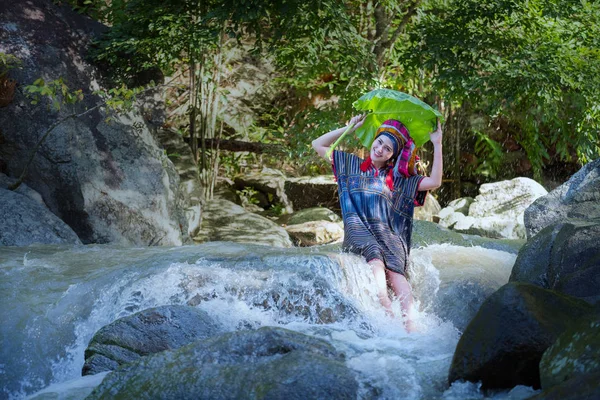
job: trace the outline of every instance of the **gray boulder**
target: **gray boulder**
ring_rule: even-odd
[[[104,371],[115,370],[121,365],[136,361],[145,356],[167,350],[177,349],[194,341],[207,338],[223,332],[222,328],[214,322],[206,312],[192,307],[172,305],[159,307],[142,311],[130,316],[119,319],[99,330],[93,337],[84,354],[85,360],[81,375],[92,375]]]
[[[301,224],[306,222],[319,221],[336,222],[340,222],[341,220],[340,216],[328,209],[323,207],[313,207],[311,208],[303,209],[295,212],[292,214],[282,216],[279,220],[279,222],[289,225]]]
[[[528,178],[519,177],[514,179],[481,185],[479,193],[469,207],[468,216],[455,210],[444,225],[451,226],[455,231],[471,234],[475,234],[494,238],[525,239],[526,237],[523,215],[526,208],[538,198],[548,193],[540,184]]]
[[[459,246],[479,246],[486,248],[508,252],[512,254],[516,254],[526,241],[515,239],[496,239],[472,235],[462,234],[445,228],[436,223],[418,220],[413,220],[413,229],[411,243],[411,248],[415,248],[421,246],[427,246],[433,244],[453,244]]]
[[[550,347],[562,332],[579,318],[593,311],[593,307],[581,300],[524,283],[508,283],[493,294],[482,304],[477,314],[466,328],[457,345],[450,368],[449,381],[465,380],[482,383],[482,388],[511,388],[518,385],[540,387],[540,381],[538,365],[545,350]]]
[[[338,192],[338,186],[334,179],[333,175],[324,175],[315,177],[307,177],[287,178],[284,185],[285,191],[288,197],[292,202],[294,209],[305,209],[315,207],[324,207],[335,211],[340,212]]]
[[[511,274],[510,281],[527,282],[583,299],[591,303],[597,303],[600,299],[600,260],[598,248],[598,239],[600,235],[600,222],[589,222],[578,220],[570,220],[545,227],[527,242],[520,251]]]
[[[32,244],[82,244],[73,230],[45,207],[30,197],[23,194],[0,188],[0,246],[26,246]],[[23,187],[21,191],[30,191],[30,189]]]
[[[528,400],[596,400],[600,398],[600,385],[597,383],[600,382],[600,372],[578,375],[569,380],[542,392],[535,396],[529,398]]]
[[[279,247],[292,247],[292,243],[286,230],[272,221],[264,217],[246,211],[244,208],[224,199],[216,199],[211,201],[207,201],[205,205],[201,230],[194,240],[199,242],[212,241],[227,241],[241,243],[249,243]]]
[[[568,219],[600,219],[600,159],[587,164],[571,177],[567,182],[555,189],[547,195],[538,199],[525,210],[524,220],[528,239],[547,226],[566,221]]]
[[[357,399],[359,392],[359,386],[352,371],[344,363],[344,356],[324,340],[279,328],[266,327],[255,331],[236,332],[195,342],[176,351],[168,351],[148,357],[108,375],[87,399],[110,398],[151,399],[161,398],[182,399]]]
[[[277,204],[281,205],[286,213],[294,212],[292,206],[284,189],[284,183],[286,179],[285,175],[280,171],[264,167],[260,172],[249,173],[243,176],[235,177],[234,184],[237,191],[242,191],[248,187],[256,191],[258,206],[266,209]]]
[[[600,314],[589,318],[585,318],[561,334],[553,345],[545,351],[540,363],[540,371],[541,385],[544,390],[560,385],[578,376],[589,374],[600,374]]]
[[[435,197],[428,192],[423,206],[415,207],[414,210],[414,219],[428,221],[433,222],[437,222],[439,212],[441,211],[441,207],[439,203]]]
[[[158,129],[156,134],[161,145],[165,150],[167,156],[174,166],[179,176],[179,191],[183,197],[184,213],[186,217],[188,230],[187,234],[192,237],[199,231],[201,222],[201,216],[202,212],[201,205],[203,201],[203,189],[199,177],[198,166],[194,160],[191,149],[179,133],[166,129]]]
[[[30,0],[25,14],[22,2],[4,2],[0,20],[0,25],[11,29],[4,29],[0,50],[17,57],[23,62],[23,68],[11,71],[11,75],[21,86],[30,84],[40,77],[48,81],[62,78],[71,89],[82,89],[85,96],[84,100],[74,105],[64,105],[59,112],[49,110],[44,101],[35,106],[21,91],[17,91],[15,98],[0,114],[1,147],[0,158],[5,164],[5,173],[13,178],[20,175],[38,141],[52,125],[69,115],[91,110],[81,117],[67,120],[57,125],[38,150],[26,176],[25,183],[40,194],[50,210],[73,229],[84,243],[116,243],[126,245],[180,245],[186,240],[187,226],[177,172],[149,130],[146,122],[137,111],[122,115],[113,115],[102,108],[93,108],[103,101],[92,92],[101,87],[97,70],[86,61],[85,53],[91,40],[103,31],[104,26],[73,11],[69,5],[60,6],[49,0]]]
[[[344,236],[344,230],[342,222],[314,221],[305,222],[305,223],[290,225],[285,228],[291,239],[295,245],[304,247],[318,245],[326,244],[342,240]]]

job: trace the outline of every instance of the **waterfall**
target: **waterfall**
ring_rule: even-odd
[[[448,368],[461,331],[457,328],[469,310],[464,301],[480,304],[487,293],[506,283],[516,256],[509,253],[475,247],[433,245],[411,251],[410,279],[419,309],[415,320],[420,331],[407,335],[400,321],[389,318],[379,305],[370,268],[359,256],[309,249],[284,249],[219,242],[172,248],[123,248],[100,245],[68,247],[54,246],[37,246],[0,249],[2,337],[0,372],[1,398],[22,398],[41,390],[57,393],[81,392],[81,387],[93,387],[99,384],[101,376],[80,378],[85,349],[96,331],[114,320],[151,307],[170,304],[185,304],[203,309],[228,331],[269,326],[279,326],[325,339],[345,354],[347,365],[358,373],[363,397],[396,398],[453,398],[466,391],[474,398],[483,398],[476,384],[456,384],[449,388],[446,383]],[[399,301],[392,305],[399,315]]]

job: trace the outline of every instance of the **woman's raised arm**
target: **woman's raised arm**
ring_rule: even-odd
[[[347,128],[348,127],[344,127],[332,131],[327,133],[312,141],[312,146],[315,151],[322,157],[330,161],[327,157],[327,152],[332,143],[342,135]],[[358,128],[362,125],[364,121],[365,115],[359,115],[355,116],[351,119],[349,124],[354,124],[352,131],[356,130]]]
[[[443,169],[442,142],[442,131],[440,122],[438,121],[436,130],[430,134],[430,139],[434,146],[434,154],[431,175],[422,179],[418,188],[419,191],[425,191],[435,189],[441,186],[442,181]]]

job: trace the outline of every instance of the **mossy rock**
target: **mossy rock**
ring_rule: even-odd
[[[482,381],[482,388],[511,388],[518,385],[541,387],[538,366],[544,351],[553,344],[560,334],[580,318],[593,312],[593,307],[582,300],[528,284],[512,282],[505,285],[489,297],[481,306],[477,314],[469,324],[460,339],[453,358],[448,381],[465,380],[476,382]]]
[[[358,399],[358,385],[353,372],[344,364],[344,356],[326,341],[296,332],[274,327],[265,327],[255,331],[243,331],[226,334],[193,343],[175,351],[168,351],[148,357],[108,375],[87,399],[91,400],[119,398],[126,399],[151,399],[164,398],[185,400],[191,399]]]
[[[568,328],[544,354],[540,363],[540,375],[542,388],[547,389],[557,386],[579,375],[596,373],[600,373],[600,314],[593,317],[587,318]]]

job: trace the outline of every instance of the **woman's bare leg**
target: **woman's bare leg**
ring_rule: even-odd
[[[402,274],[394,272],[390,270],[386,270],[387,278],[392,288],[395,295],[400,299],[402,312],[405,322],[406,329],[410,332],[414,330],[412,321],[413,301],[412,289],[406,278]]]
[[[372,268],[377,288],[377,293],[379,300],[381,304],[385,309],[388,314],[393,317],[392,304],[391,300],[388,294],[387,288],[386,271],[384,263],[380,260],[373,260],[368,263]]]

